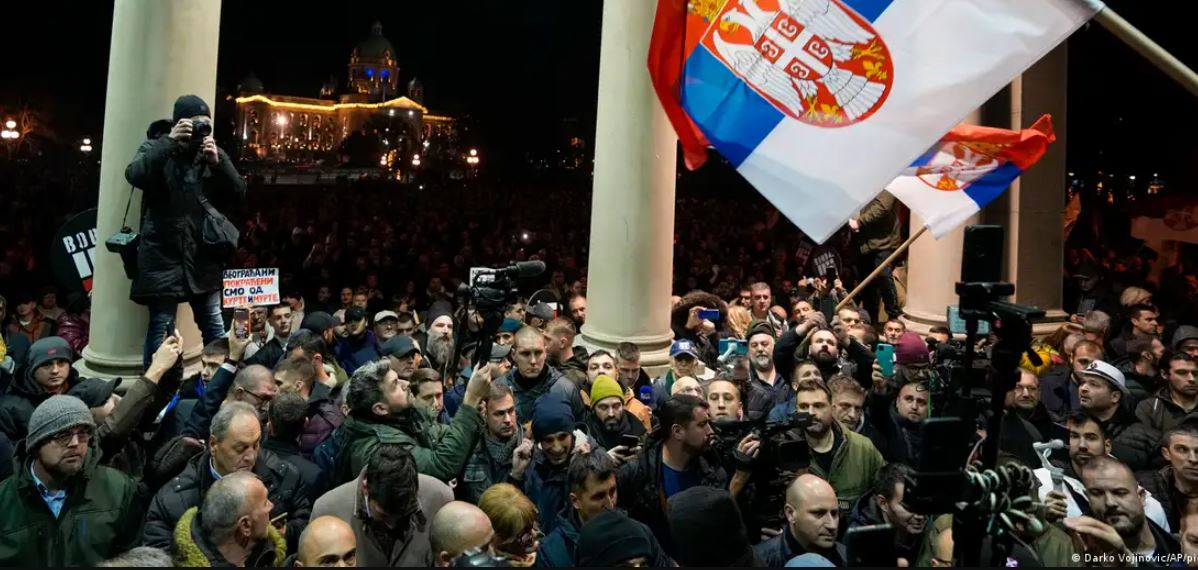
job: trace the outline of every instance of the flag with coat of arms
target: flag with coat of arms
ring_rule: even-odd
[[[810,237],[821,243],[954,126],[1104,7],[1098,0],[659,0],[649,52],[649,67],[655,89],[682,144],[687,167],[696,168],[706,160],[706,146],[713,146],[739,173]]]

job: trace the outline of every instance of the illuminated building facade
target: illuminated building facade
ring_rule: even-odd
[[[340,151],[351,136],[360,135],[383,145],[379,151],[380,165],[395,166],[424,152],[430,139],[456,143],[457,127],[455,118],[433,114],[423,105],[424,91],[420,80],[413,78],[400,94],[399,80],[400,70],[394,46],[383,36],[381,23],[375,23],[369,36],[357,45],[350,56],[344,90],[338,93],[337,81],[333,78],[321,88],[319,98],[266,93],[262,82],[251,73],[239,86],[236,100],[236,122],[234,131],[242,161],[278,164],[308,165],[343,161]]]

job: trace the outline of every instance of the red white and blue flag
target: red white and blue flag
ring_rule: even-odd
[[[937,239],[956,228],[1001,194],[1027,169],[1040,160],[1055,138],[1050,115],[1043,115],[1028,129],[1017,131],[963,124],[955,127],[885,188],[921,217]]]
[[[682,143],[687,166],[694,169],[705,161],[707,145],[713,146],[760,192],[811,238],[822,242],[956,124],[1067,37],[1104,6],[1096,0],[659,0],[648,64],[656,91]]]

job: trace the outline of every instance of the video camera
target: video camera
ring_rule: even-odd
[[[471,268],[469,282],[461,284],[457,292],[458,304],[463,317],[469,308],[476,310],[483,320],[479,330],[480,340],[475,350],[476,355],[490,355],[494,337],[503,320],[505,309],[517,300],[518,292],[518,279],[537,276],[545,271],[545,264],[541,261],[522,261],[501,269],[483,268]],[[489,362],[485,357],[475,358],[474,365]],[[455,342],[455,352],[460,352],[461,342]],[[460,354],[454,354],[455,363]],[[465,318],[458,318],[460,323]]]
[[[781,421],[767,421],[764,416],[758,420],[744,420],[718,421],[713,424],[716,436],[714,446],[721,458],[732,458],[735,463],[750,464],[755,471],[770,469],[793,472],[810,464],[810,454],[805,438],[785,438],[787,433],[797,429],[801,432],[815,420],[810,413],[796,413]],[[737,450],[738,443],[749,435],[755,435],[760,443],[758,455],[755,460],[742,456]]]

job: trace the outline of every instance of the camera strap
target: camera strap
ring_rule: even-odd
[[[125,212],[122,221],[121,231],[131,230],[127,223],[132,199],[134,192],[134,188],[131,184]]]

